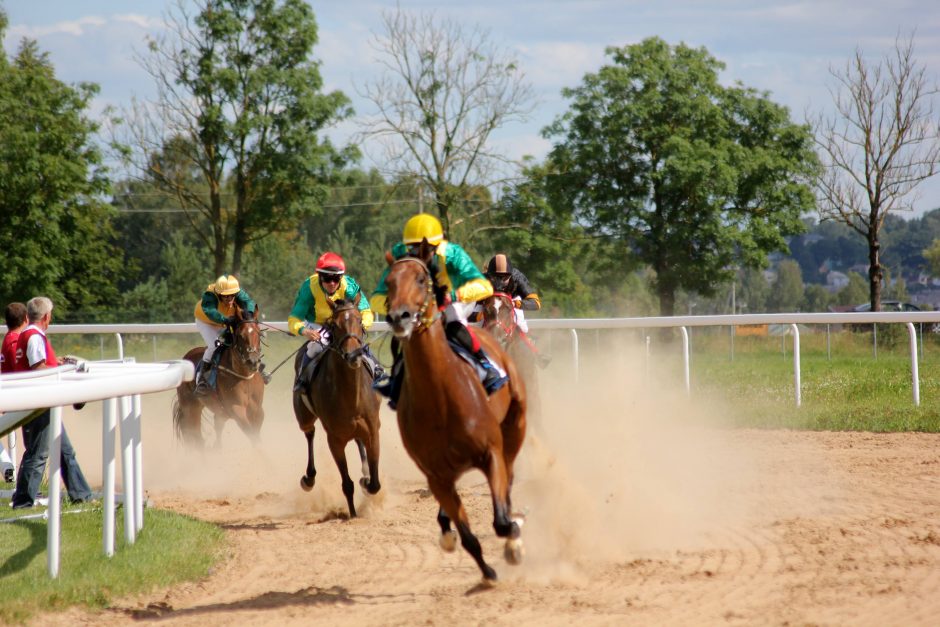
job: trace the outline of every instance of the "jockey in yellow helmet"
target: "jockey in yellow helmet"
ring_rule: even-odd
[[[196,373],[195,384],[196,395],[203,395],[209,391],[207,376],[211,369],[219,338],[235,320],[236,307],[242,310],[244,319],[253,319],[257,308],[256,303],[240,285],[237,278],[232,275],[220,275],[216,281],[208,285],[202,297],[195,307],[194,314],[197,330],[202,336],[206,344],[206,348]],[[271,376],[263,372],[264,368],[262,363],[261,372],[266,384]]]
[[[466,324],[467,316],[477,301],[485,299],[493,293],[492,285],[476,266],[467,252],[460,246],[445,239],[440,221],[432,215],[422,213],[411,217],[406,223],[403,232],[402,242],[393,247],[392,254],[395,259],[410,255],[414,257],[423,241],[434,246],[435,263],[430,264],[435,284],[444,290],[443,315],[447,337],[461,346],[476,358],[485,371],[485,376],[482,382],[487,393],[492,393],[501,388],[507,381],[506,373],[486,355],[474,333]],[[387,314],[387,286],[385,280],[390,269],[386,268],[373,295],[372,308],[376,313]],[[397,394],[400,381],[396,371],[400,358],[396,352],[392,381],[375,389],[392,399],[390,404],[397,402]]]

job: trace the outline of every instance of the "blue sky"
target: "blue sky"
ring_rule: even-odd
[[[722,80],[769,91],[773,99],[789,107],[794,119],[802,121],[805,111],[829,110],[831,100],[827,88],[830,67],[841,67],[859,46],[871,58],[889,51],[898,32],[906,34],[916,29],[916,54],[932,74],[940,80],[940,3],[935,0],[816,0],[798,1],[592,0],[400,0],[403,9],[427,11],[489,29],[494,40],[515,51],[541,102],[529,121],[502,130],[495,139],[514,158],[528,153],[541,158],[550,146],[538,132],[567,106],[559,90],[577,84],[585,73],[594,71],[604,63],[604,47],[633,43],[655,34],[670,42],[703,46],[727,65]],[[152,94],[152,84],[133,59],[135,51],[142,52],[145,35],[160,32],[164,16],[176,0],[8,0],[2,3],[10,20],[3,46],[10,54],[24,36],[38,40],[41,49],[48,52],[59,77],[68,82],[93,81],[102,87],[94,109],[125,105],[134,96],[146,98]],[[380,28],[382,11],[395,8],[396,0],[332,0],[311,2],[320,26],[320,43],[314,51],[329,89],[340,89],[352,98],[358,113],[369,114],[368,106],[356,95],[356,87],[374,76],[375,66],[369,40]],[[917,212],[940,207],[940,176],[923,186]],[[340,138],[353,126],[335,131]]]

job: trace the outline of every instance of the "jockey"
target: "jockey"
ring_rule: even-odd
[[[501,388],[508,380],[505,372],[487,356],[473,332],[466,324],[467,316],[476,302],[492,295],[493,289],[491,284],[475,265],[467,252],[460,246],[444,239],[442,224],[433,215],[421,213],[414,216],[408,220],[404,228],[402,242],[393,246],[392,255],[397,259],[410,255],[415,255],[423,241],[435,246],[434,259],[430,265],[435,284],[446,289],[442,307],[446,334],[448,339],[460,345],[476,358],[485,371],[485,377],[482,383],[487,393],[491,394]],[[387,286],[384,280],[390,270],[386,268],[373,295],[372,307],[377,313],[387,314]],[[376,389],[396,402],[397,392],[390,383]],[[400,358],[397,353],[395,358],[396,366]]]
[[[310,381],[315,365],[308,367],[309,363],[318,361],[330,342],[329,332],[321,328],[331,315],[332,311],[326,300],[335,302],[341,299],[352,301],[361,294],[358,307],[361,313],[363,329],[368,330],[375,319],[367,298],[354,278],[345,274],[345,263],[341,256],[332,252],[325,252],[318,258],[315,274],[310,276],[301,284],[288,319],[288,329],[291,334],[301,336],[308,340],[294,389],[301,392]],[[374,379],[382,378],[384,371],[366,344],[363,352]]]
[[[538,294],[532,289],[526,276],[518,269],[513,266],[506,254],[499,253],[493,256],[487,264],[485,274],[492,284],[495,292],[503,293],[509,295],[514,305],[515,322],[523,333],[528,333],[528,328],[524,314],[525,310],[535,311],[541,309],[541,303]]]
[[[196,304],[194,312],[196,327],[206,343],[206,348],[196,373],[195,395],[205,395],[209,390],[207,377],[213,366],[212,361],[221,337],[234,320],[236,306],[242,310],[245,319],[253,319],[257,306],[246,291],[240,288],[237,278],[231,275],[222,275],[213,283],[208,285],[200,301]],[[264,367],[262,363],[261,372],[266,384],[271,376],[263,372]]]

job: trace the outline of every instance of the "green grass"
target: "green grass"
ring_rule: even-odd
[[[158,510],[146,510],[144,528],[132,546],[125,545],[123,533],[123,512],[119,509],[116,518],[116,550],[113,558],[104,557],[102,545],[102,511],[98,509],[73,513],[76,507],[64,507],[61,522],[60,566],[58,579],[51,579],[48,574],[46,545],[47,523],[43,519],[0,523],[0,624],[20,623],[43,611],[59,610],[76,604],[94,608],[106,608],[116,598],[203,577],[222,556],[223,532],[216,526],[170,512]],[[0,520],[22,514],[24,510],[12,511],[5,500],[0,503]],[[41,508],[35,508],[27,513],[41,513]]]
[[[730,357],[728,337],[714,336],[697,338],[692,359],[693,393],[718,399],[728,408],[727,421],[734,426],[823,430],[859,430],[880,432],[911,431],[940,432],[940,349],[934,337],[926,336],[924,350],[918,363],[921,405],[915,408],[913,401],[910,357],[906,333],[892,335],[880,331],[878,353],[875,359],[870,333],[833,333],[828,352],[824,334],[801,334],[801,407],[796,407],[793,375],[792,338],[787,337],[784,345],[779,338],[736,338],[734,361]]]

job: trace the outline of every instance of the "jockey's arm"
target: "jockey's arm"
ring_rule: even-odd
[[[347,276],[347,289],[346,296],[348,300],[355,300],[356,296],[360,295],[358,307],[362,318],[362,323],[364,330],[368,330],[372,325],[374,321],[374,316],[372,310],[369,305],[369,301],[365,293],[358,284],[352,277]]]
[[[237,294],[235,298],[236,304],[243,310],[241,311],[254,313],[257,306],[256,302],[251,298],[247,291],[241,289]]]
[[[291,334],[296,335],[301,335],[305,325],[306,318],[309,316],[313,317],[315,306],[314,298],[310,289],[309,282],[309,278],[303,282],[298,291],[295,301],[288,318],[288,329]]]
[[[220,325],[225,325],[227,322],[227,318],[217,309],[218,301],[218,297],[212,292],[207,291],[203,295],[201,302],[201,307],[203,312],[209,320]]]
[[[446,264],[448,276],[456,289],[457,300],[463,303],[477,302],[490,296],[494,293],[492,284],[480,271],[469,255],[459,246],[449,242],[446,253]]]
[[[526,276],[517,269],[513,269],[513,280],[515,284],[513,292],[513,299],[517,304],[517,308],[531,311],[541,309],[541,302],[539,296],[532,288]]]
[[[370,301],[371,309],[374,314],[383,315],[387,315],[387,293],[388,289],[385,281],[391,267],[386,267],[381,275],[377,286]]]

